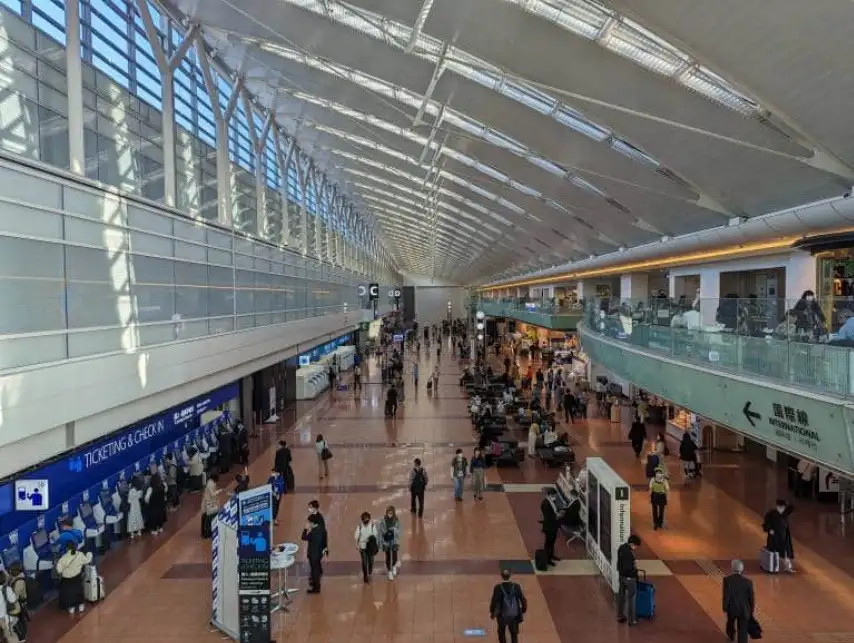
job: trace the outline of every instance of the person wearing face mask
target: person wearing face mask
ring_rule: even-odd
[[[472,488],[475,500],[478,501],[483,500],[483,494],[486,484],[485,476],[486,462],[481,449],[475,447],[470,465],[470,469],[472,480]]]
[[[463,499],[463,493],[464,483],[468,467],[468,464],[461,449],[457,449],[451,467],[451,475],[454,486],[454,496],[456,501],[461,502]]]
[[[321,585],[321,580],[323,572],[322,563],[326,545],[326,533],[321,521],[319,514],[311,514],[308,518],[303,530],[301,538],[306,544],[306,553],[309,566],[309,588],[306,593],[313,594],[320,593]]]
[[[398,573],[401,565],[399,558],[399,550],[401,531],[400,521],[393,506],[389,506],[386,511],[385,515],[378,525],[378,531],[380,538],[382,548],[385,553],[386,568],[389,580],[394,580]]]
[[[670,488],[664,471],[661,467],[657,467],[653,477],[650,481],[649,486],[652,509],[652,514],[654,529],[657,530],[663,528],[665,509]]]
[[[379,536],[376,525],[371,519],[371,514],[368,512],[362,512],[360,523],[356,528],[354,536],[360,555],[361,565],[364,583],[369,583],[373,570],[374,559],[379,550]]]
[[[826,319],[824,314],[815,297],[815,293],[811,290],[805,290],[800,299],[795,305],[792,311],[796,317],[796,331],[800,333],[805,333],[815,338],[826,333]]]

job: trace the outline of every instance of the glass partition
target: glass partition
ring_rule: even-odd
[[[696,299],[690,302],[664,299],[628,300],[616,303],[604,300],[587,301],[584,308],[584,330],[687,361],[699,363],[843,396],[854,396],[852,373],[854,369],[854,305],[837,297],[832,304],[815,298],[787,299]],[[830,308],[843,322],[832,326],[824,311]]]

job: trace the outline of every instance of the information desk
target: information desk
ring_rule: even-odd
[[[619,576],[617,570],[617,550],[628,538],[631,533],[630,516],[630,486],[601,458],[587,458],[586,465],[587,544],[588,554],[593,560],[615,593],[619,587]]]

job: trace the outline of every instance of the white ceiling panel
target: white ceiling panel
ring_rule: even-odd
[[[274,108],[279,125],[378,228],[403,269],[416,268],[472,280],[588,256],[718,226],[733,216],[754,216],[840,194],[854,184],[854,135],[848,106],[854,103],[854,82],[849,61],[854,59],[854,14],[849,0],[827,0],[819,6],[795,0],[780,0],[768,6],[736,0],[709,2],[674,0],[371,0],[176,0],[174,7],[198,24],[221,63],[241,74],[260,105]]]

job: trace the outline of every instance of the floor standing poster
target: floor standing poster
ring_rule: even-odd
[[[272,535],[272,488],[268,485],[244,491],[238,495],[238,557],[239,639],[241,643],[268,643],[272,640],[270,619],[271,597],[271,573],[270,558]]]

